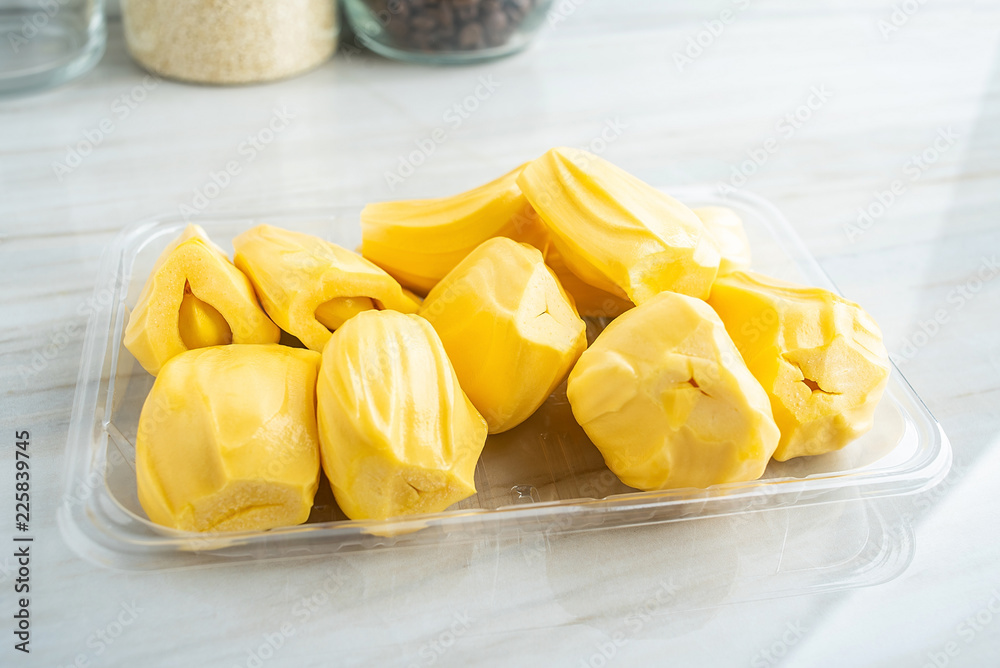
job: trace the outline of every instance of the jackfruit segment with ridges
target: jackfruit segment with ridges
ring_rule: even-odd
[[[239,531],[260,530],[303,523],[309,516],[318,485],[320,468],[319,445],[315,412],[315,386],[320,360],[319,353],[272,344],[268,345],[233,345],[203,348],[181,353],[164,365],[143,405],[136,442],[136,467],[139,501],[151,520],[163,526],[190,531]]]
[[[603,455],[609,468],[626,484],[642,490],[699,487],[760,478],[780,438],[766,394],[748,370],[718,316],[701,300],[667,291],[615,319],[581,357],[569,377],[567,394],[574,416]]]
[[[276,343],[281,334],[261,308],[249,280],[208,238],[202,229],[190,224],[185,231],[161,253],[130,314],[123,343],[149,373],[155,375],[169,359],[192,348],[213,344]]]
[[[775,419],[783,435],[774,456],[780,462],[799,456],[816,455],[838,450],[868,431],[873,426],[875,410],[886,386],[890,372],[889,360],[878,325],[860,306],[824,289],[798,285],[751,272],[737,272],[718,279],[708,301],[722,319],[750,369],[769,395]]]
[[[684,205],[597,156],[576,149],[556,148],[526,166],[516,181],[536,212],[540,215],[567,267],[586,283],[639,304],[663,291],[673,291],[701,298],[706,298],[718,271],[720,258],[714,242],[697,216]]]
[[[487,435],[487,424],[463,392],[443,345],[430,323],[418,316],[388,311],[366,311],[354,317],[332,335],[325,349],[317,389],[319,427],[323,467],[339,506],[350,519],[383,519],[406,515],[438,512],[476,493],[473,475]]]
[[[537,249],[506,238],[495,238],[482,244],[468,256],[430,292],[419,313],[433,325],[447,351],[463,389],[477,409],[486,419],[492,434],[511,429],[530,417],[562,381],[586,347],[586,326],[567,295]]]
[[[265,225],[259,225],[234,238],[236,266],[244,271],[252,283],[265,310],[280,328],[298,338],[309,349],[320,352],[330,337],[331,329],[318,319],[318,315],[334,325],[352,310],[362,311],[363,300],[368,299],[378,308],[411,313],[417,310],[418,304],[404,294],[398,282],[382,270],[356,253],[315,236]],[[337,301],[350,298],[352,307],[342,309],[349,302]]]
[[[531,243],[533,239],[544,234],[541,222],[518,187],[516,181],[523,165],[491,182],[453,197],[374,203],[365,207],[361,214],[362,234],[362,254],[396,278],[403,286],[424,295],[463,259],[484,241],[500,236]]]
[[[559,252],[553,245],[545,255],[546,264],[552,269],[564,290],[572,297],[574,304],[580,315],[584,317],[607,318],[614,318],[634,307],[633,302],[595,287],[585,282],[575,275],[566,265]]]

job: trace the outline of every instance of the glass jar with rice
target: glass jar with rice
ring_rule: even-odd
[[[336,0],[125,0],[121,0],[126,41],[131,56],[145,69],[162,76],[185,81],[210,84],[246,84],[286,78],[309,70],[326,61],[336,49],[338,33]]]

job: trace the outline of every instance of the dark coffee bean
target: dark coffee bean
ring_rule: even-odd
[[[504,9],[510,23],[518,25],[525,19],[525,13],[515,7],[509,6]]]
[[[446,6],[442,6],[437,9],[435,14],[440,30],[447,32],[451,34],[454,30],[455,19],[454,18],[453,9]]]
[[[538,7],[541,0],[364,0],[397,46],[430,52],[468,51],[501,46],[509,41],[529,14]]]
[[[425,51],[430,49],[431,40],[429,35],[425,34],[411,34],[411,35],[408,41],[408,45],[419,50]]]
[[[411,27],[408,21],[405,21],[397,17],[393,17],[385,27],[385,29],[395,40],[404,41],[407,36],[409,35]]]
[[[485,47],[486,43],[483,26],[478,23],[471,23],[464,26],[461,30],[459,36],[458,47],[463,50],[477,50]]]
[[[505,43],[509,39],[511,32],[508,28],[509,25],[507,15],[500,10],[487,16],[483,23],[486,33],[487,41],[490,46],[499,46]]]
[[[428,33],[432,31],[437,27],[438,23],[428,12],[423,14],[419,14],[411,18],[410,23],[416,33]]]

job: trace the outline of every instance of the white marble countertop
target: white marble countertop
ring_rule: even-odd
[[[68,87],[0,103],[0,246],[3,453],[0,483],[4,522],[13,522],[13,433],[31,430],[33,481],[32,637],[29,657],[13,651],[14,563],[6,524],[0,531],[0,665],[97,666],[513,665],[600,666],[987,666],[1000,654],[1000,382],[1000,280],[993,266],[1000,252],[1000,7],[987,2],[896,3],[920,8],[886,36],[894,2],[767,0],[742,2],[556,0],[563,15],[526,54],[483,66],[436,70],[343,55],[306,76],[274,85],[219,89],[150,81],[125,55],[119,24],[112,24],[107,55],[95,70]],[[554,145],[589,145],[610,125],[603,156],[655,184],[723,183],[765,144],[774,148],[744,186],[778,204],[843,293],[863,303],[876,319],[907,378],[942,423],[954,447],[954,470],[939,487],[917,496],[802,509],[569,536],[548,535],[541,546],[492,542],[153,573],[109,571],[80,558],[64,543],[57,526],[63,457],[89,299],[102,250],[126,223],[199,204],[196,195],[229,160],[244,160],[242,172],[204,209],[350,204],[393,197],[443,195],[478,184]],[[856,553],[835,554],[836,531],[856,526],[863,543],[883,531],[891,548],[885,564],[845,576]],[[447,138],[418,170],[390,193],[384,175],[438,126]],[[728,6],[736,19],[681,68],[675,56]],[[275,139],[249,158],[239,146],[277,114],[291,118]],[[484,77],[494,89],[461,124],[450,123],[445,113],[475,91]],[[830,573],[809,592],[778,591],[775,573]],[[55,165],[89,137],[97,146],[66,174]],[[883,211],[873,203],[898,180],[897,196]],[[874,214],[858,227],[859,208]]]

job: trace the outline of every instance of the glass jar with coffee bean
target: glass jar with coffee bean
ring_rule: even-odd
[[[379,54],[396,59],[438,64],[478,62],[508,55],[526,47],[544,21],[552,0],[345,0],[346,16],[360,43]]]

